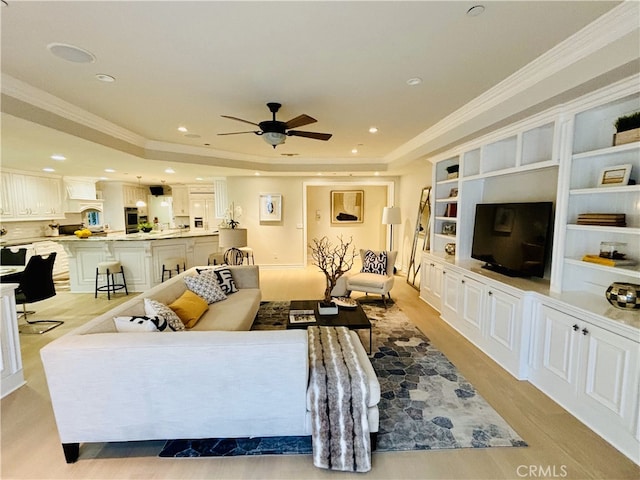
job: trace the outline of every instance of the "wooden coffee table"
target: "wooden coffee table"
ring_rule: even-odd
[[[319,315],[318,310],[318,304],[319,300],[293,300],[290,304],[290,310],[313,310],[316,321],[308,323],[290,323],[288,316],[287,319],[286,329],[305,329],[311,326],[331,326],[335,327],[342,326],[354,330],[366,329],[369,330],[369,354],[371,353],[372,345],[372,333],[371,324],[360,304],[353,308],[347,308],[339,307],[337,315]]]

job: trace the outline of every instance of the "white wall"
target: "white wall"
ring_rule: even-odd
[[[432,164],[426,160],[417,162],[415,167],[410,173],[403,175],[400,179],[400,186],[396,196],[398,205],[401,207],[402,224],[394,227],[395,238],[393,247],[399,251],[397,264],[401,269],[405,271],[409,264],[409,258],[411,253],[416,225],[421,193],[423,188],[432,186]]]
[[[239,219],[240,227],[248,229],[248,244],[253,248],[256,262],[264,266],[270,265],[299,267],[304,265],[306,246],[305,242],[304,219],[305,215],[303,190],[305,184],[313,184],[312,191],[318,194],[318,200],[311,201],[309,208],[313,213],[313,218],[309,218],[309,222],[315,222],[315,210],[327,211],[321,216],[328,223],[330,185],[340,185],[332,189],[365,189],[365,207],[363,231],[373,227],[374,243],[373,248],[383,248],[385,237],[385,229],[381,224],[381,212],[386,203],[386,190],[385,183],[398,184],[398,177],[387,178],[369,177],[360,178],[338,177],[327,179],[318,179],[318,177],[271,177],[253,176],[251,177],[227,177],[228,200],[243,208],[243,215]],[[282,193],[282,222],[259,222],[259,195],[265,193]],[[326,232],[330,239],[342,232],[346,233],[352,227],[329,227],[325,230],[319,230],[317,225],[313,225],[315,236]],[[369,244],[369,238],[357,241]],[[307,243],[311,241],[312,236],[308,234]]]

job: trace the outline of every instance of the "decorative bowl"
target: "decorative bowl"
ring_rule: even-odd
[[[640,290],[640,285],[621,282],[614,282],[606,290],[605,295],[610,304],[617,308],[625,310],[640,309],[640,303],[638,297],[638,293]]]
[[[449,255],[455,255],[456,245],[455,243],[447,243],[444,248],[445,252]]]

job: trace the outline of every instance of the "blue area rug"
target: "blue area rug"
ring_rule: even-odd
[[[375,303],[368,303],[362,305],[372,323],[373,341],[373,354],[371,361],[381,385],[380,422],[377,451],[424,450],[462,448],[510,447],[523,447],[527,445],[480,395],[445,356],[431,345],[429,341],[408,319],[395,304],[385,308]],[[169,440],[159,455],[163,457],[235,456],[241,455],[311,454],[311,437],[263,437],[265,438],[234,439]],[[280,329],[285,327],[289,308],[289,302],[264,302],[253,325],[253,330]]]

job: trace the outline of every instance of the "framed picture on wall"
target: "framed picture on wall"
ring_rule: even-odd
[[[282,207],[282,194],[260,194],[259,217],[260,222],[276,222],[281,221]]]
[[[331,224],[340,224],[363,223],[363,214],[364,190],[335,190],[330,192],[331,198]]]

